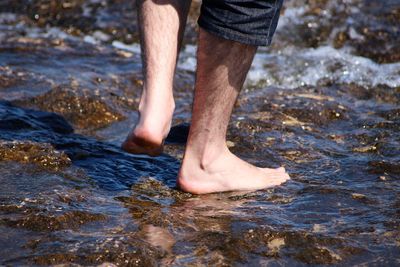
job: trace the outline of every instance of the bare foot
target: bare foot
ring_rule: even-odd
[[[146,154],[152,156],[156,156],[160,155],[163,151],[163,144],[164,136],[156,133],[150,129],[142,128],[135,127],[135,128],[128,136],[122,145],[122,149],[129,153],[136,154]]]
[[[175,105],[173,99],[169,101],[157,101],[154,105],[153,103],[144,105],[141,101],[139,108],[140,118],[138,123],[130,133],[122,145],[122,149],[133,154],[146,154],[152,156],[159,156],[163,151],[163,146],[164,140],[167,136],[170,130],[173,113]]]
[[[265,168],[260,168],[252,165],[242,160],[233,154],[227,149],[213,157],[213,161],[206,164],[200,164],[196,157],[190,155],[185,155],[178,177],[178,186],[184,191],[196,194],[203,194],[216,192],[250,190],[258,190],[279,185],[290,179],[289,175],[285,171],[283,167],[275,169]]]

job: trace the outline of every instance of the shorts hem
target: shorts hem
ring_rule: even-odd
[[[271,38],[269,38],[261,36],[249,36],[245,34],[225,28],[220,27],[206,22],[200,18],[198,21],[198,25],[203,29],[210,33],[214,34],[221,38],[249,45],[260,46],[269,46],[271,43]]]

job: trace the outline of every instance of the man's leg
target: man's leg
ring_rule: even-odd
[[[192,121],[184,158],[178,177],[178,184],[182,190],[198,194],[226,191],[241,190],[255,190],[278,185],[290,179],[284,168],[273,169],[256,167],[238,158],[229,151],[226,145],[226,132],[233,107],[251,64],[256,50],[256,46],[247,45],[221,38],[200,29],[197,59],[198,60]]]
[[[170,129],[172,117],[175,105],[173,94],[173,80],[177,58],[186,22],[187,15],[190,7],[191,0],[138,0],[138,9],[144,80],[144,84],[139,106],[139,121],[135,127],[131,132],[122,146],[123,149],[132,153],[142,153],[154,156],[162,153],[162,144]]]

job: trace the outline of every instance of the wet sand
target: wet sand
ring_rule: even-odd
[[[400,259],[400,49],[400,6],[395,0],[375,1],[358,0],[344,1],[287,1],[272,47],[260,48],[236,106],[229,128],[228,145],[234,153],[258,166],[273,167],[283,164],[294,179],[283,186],[267,190],[194,196],[177,190],[175,182],[189,126],[194,77],[197,1],[193,7],[175,80],[176,110],[172,129],[163,155],[156,158],[127,154],[118,147],[138,117],[136,113],[142,80],[134,4],[130,1],[7,1],[0,3],[0,192],[0,265],[52,265],[61,264],[135,266],[183,266],[281,265],[294,266],[326,264],[397,266]]]

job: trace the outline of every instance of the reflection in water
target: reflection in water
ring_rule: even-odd
[[[130,155],[120,150],[119,145],[137,118],[136,113],[142,78],[132,1],[69,1],[67,5],[54,1],[6,1],[0,5],[0,134],[0,265],[45,265],[70,264],[115,266],[202,265],[299,265],[306,264],[373,265],[398,266],[399,244],[400,113],[399,66],[399,6],[396,0],[374,1],[355,0],[347,1],[286,1],[283,16],[272,47],[260,48],[244,89],[239,99],[229,127],[228,145],[233,152],[256,165],[270,167],[284,164],[294,179],[284,186],[260,191],[195,196],[178,191],[175,182],[190,120],[195,48],[194,44],[196,11],[192,10],[186,44],[180,59],[174,87],[177,107],[174,124],[163,155],[157,158]]]

